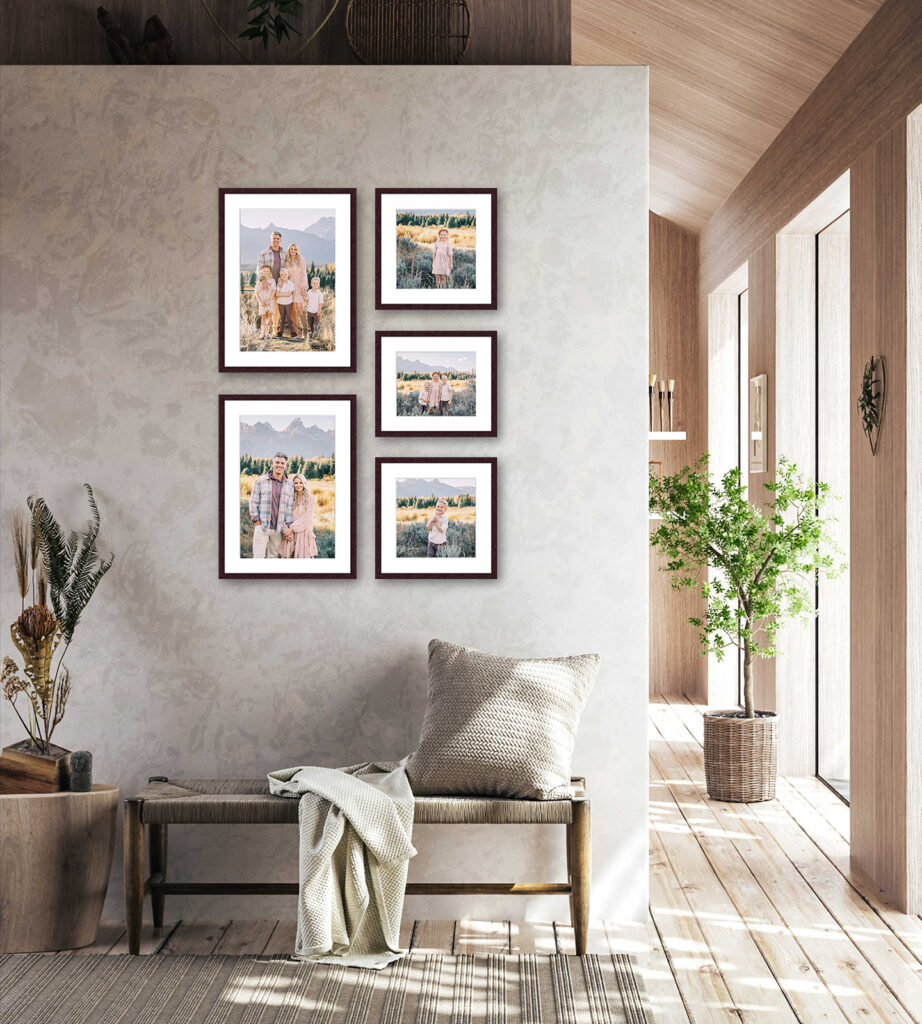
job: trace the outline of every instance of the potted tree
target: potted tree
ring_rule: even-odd
[[[788,620],[815,615],[813,591],[818,572],[832,578],[846,568],[826,525],[832,520],[823,512],[831,497],[828,485],[803,478],[795,465],[782,458],[777,463],[774,482],[764,483],[766,494],[762,508],[750,502],[739,469],[731,469],[715,482],[709,471],[707,452],[693,466],[659,480],[651,476],[649,509],[663,521],[651,536],[651,542],[665,558],[660,570],[670,573],[673,589],[696,588],[705,603],[704,615],[688,619],[698,629],[702,654],[713,653],[719,661],[731,647],[743,653],[743,710],[714,711],[705,715],[704,746],[707,793],[713,799],[748,802],[774,799],[777,756],[777,714],[755,710],[753,700],[753,664],[756,658],[772,658],[780,653],[776,645],[778,629]]]

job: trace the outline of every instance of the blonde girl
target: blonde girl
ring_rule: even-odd
[[[432,371],[429,389],[429,393],[427,414],[431,415],[438,413],[440,404],[440,395],[441,389],[439,371]]]
[[[302,290],[306,287],[307,279],[307,266],[304,258],[300,253],[297,244],[291,243],[286,252],[283,265],[289,270],[289,278],[294,288],[293,296],[292,319],[296,334],[304,334],[304,325],[302,313],[303,305]]]
[[[430,394],[430,383],[428,379],[424,380],[418,396],[418,410],[419,414],[423,415],[427,414]]]
[[[440,386],[440,415],[449,415],[452,396],[452,392],[449,380],[447,374],[442,374]]]
[[[427,522],[428,538],[427,557],[438,557],[447,541],[448,513],[447,501],[443,498],[439,498],[432,513],[428,517]]]
[[[438,230],[438,237],[433,249],[432,272],[435,277],[437,288],[444,288],[449,286],[449,279],[453,271],[453,250],[449,232],[447,228],[443,227]]]
[[[258,305],[258,314],[260,323],[259,340],[267,339],[271,336],[274,316],[276,311],[275,297],[276,293],[276,285],[269,266],[263,266],[260,270],[258,280],[253,292]]]
[[[281,340],[287,327],[292,338],[296,337],[295,331],[291,316],[293,304],[294,289],[289,277],[289,269],[284,265],[280,270],[278,283],[276,287],[276,302],[278,307],[279,317],[277,335]]]
[[[306,478],[301,474],[295,474],[292,478],[294,493],[294,501],[292,511],[293,518],[287,534],[282,539],[279,550],[279,557],[301,559],[317,557],[317,547],[313,521],[315,500],[308,487]]]

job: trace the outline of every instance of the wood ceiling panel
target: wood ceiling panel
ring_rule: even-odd
[[[572,43],[574,64],[650,65],[651,137],[651,209],[692,230],[698,230],[736,186],[880,6],[883,0],[775,0],[770,5],[761,0],[572,0]]]

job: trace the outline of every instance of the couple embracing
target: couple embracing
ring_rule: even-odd
[[[284,453],[275,453],[270,471],[255,480],[249,503],[249,512],[253,528],[253,558],[314,558],[317,554],[317,546],[313,526],[314,498],[308,487],[306,478],[301,474],[288,475],[286,471],[288,458]]]

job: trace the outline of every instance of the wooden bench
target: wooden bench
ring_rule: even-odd
[[[214,780],[151,778],[147,787],[125,802],[124,844],[126,911],[129,953],[139,953],[144,894],[151,893],[154,927],[162,927],[167,894],[297,894],[298,883],[192,883],[167,881],[167,829],[172,824],[297,824],[299,800],[270,795],[267,780]],[[566,826],[567,882],[556,883],[407,883],[407,895],[512,894],[568,894],[577,953],[585,954],[588,928],[590,891],[590,806],[584,778],[573,778],[571,798],[547,801],[473,797],[417,797],[414,820],[418,824],[557,824]],[[148,830],[150,876],[144,877],[144,829]]]

